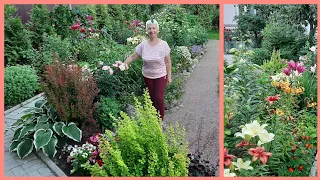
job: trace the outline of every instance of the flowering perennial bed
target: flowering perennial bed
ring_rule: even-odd
[[[300,57],[300,61],[286,60],[281,59],[277,52],[274,52],[270,61],[265,62],[261,67],[246,60],[248,55],[248,50],[244,50],[236,56],[234,63],[225,67],[225,83],[224,87],[225,91],[224,130],[224,164],[225,168],[224,173],[224,177],[237,176],[308,176],[317,151],[317,87],[316,58],[316,47],[311,47],[305,55]]]

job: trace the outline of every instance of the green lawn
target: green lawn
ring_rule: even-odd
[[[208,35],[209,39],[215,40],[219,40],[219,30],[210,30],[209,32],[208,30]]]

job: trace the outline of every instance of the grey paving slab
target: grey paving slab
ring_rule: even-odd
[[[38,170],[35,170],[29,173],[28,172],[28,176],[42,176]]]
[[[8,176],[6,177],[11,176],[15,176],[11,170],[6,171],[4,172],[4,176]]]
[[[18,166],[10,170],[13,172],[15,176],[27,176],[27,172],[20,166]]]
[[[172,112],[166,112],[163,123],[167,124],[173,122],[178,121],[180,125],[184,127],[186,131],[186,138],[189,144],[189,151],[193,153],[197,150],[204,153],[203,156],[207,159],[214,165],[218,164],[219,156],[219,83],[219,41],[215,40],[210,40],[206,46],[206,52],[195,68],[185,85],[185,92],[181,100],[183,106],[176,111]]]

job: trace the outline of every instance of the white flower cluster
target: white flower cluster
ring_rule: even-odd
[[[143,41],[146,40],[146,37],[139,35],[138,35],[134,37],[130,37],[126,39],[128,45],[135,45],[139,44]]]
[[[81,156],[84,158],[86,158],[90,155],[91,155],[92,152],[96,150],[96,147],[93,145],[87,142],[87,143],[82,145],[82,146],[79,147],[76,145],[73,147],[69,145],[67,148],[70,152],[71,149],[70,155],[72,159],[76,157]]]
[[[256,120],[251,123],[247,124],[244,125],[246,126],[242,126],[242,132],[240,132],[233,134],[237,137],[240,137],[247,140],[248,141],[250,141],[246,139],[250,139],[257,136],[259,137],[259,140],[257,144],[259,146],[265,143],[271,142],[274,138],[275,135],[272,133],[268,133],[266,129],[264,128],[268,125],[266,124],[264,124],[260,126],[259,122]]]
[[[191,56],[191,54],[189,50],[186,46],[177,46],[176,48],[179,53],[187,60],[189,64],[194,64],[198,63],[198,59],[196,58],[192,59]]]

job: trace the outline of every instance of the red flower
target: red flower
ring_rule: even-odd
[[[80,28],[81,24],[82,23],[78,22],[74,24],[70,27],[71,30],[75,30],[79,28]]]
[[[224,162],[225,166],[229,167],[231,164],[232,159],[235,158],[237,158],[233,155],[228,154],[228,149],[226,148],[224,148]]]
[[[79,30],[81,33],[86,32],[86,28],[80,28],[80,30]]]
[[[289,167],[288,170],[288,171],[292,173],[294,170],[294,168],[293,167]]]
[[[265,150],[264,147],[257,147],[254,149],[255,148],[250,148],[248,151],[249,154],[253,156],[253,161],[256,161],[259,157],[264,166],[267,162],[268,158],[272,156],[272,153],[267,152],[263,151]]]
[[[100,167],[103,166],[103,163],[101,159],[99,159],[95,161],[99,164]]]
[[[89,15],[86,17],[90,20],[94,20],[94,17],[90,15]]]
[[[303,170],[303,166],[301,165],[299,165],[298,168],[299,171],[302,171]]]
[[[293,156],[293,160],[296,160],[298,158],[295,156]]]
[[[269,103],[270,105],[274,103],[274,101],[276,101],[280,99],[280,95],[279,94],[275,96],[269,96],[264,100],[269,101]]]
[[[254,146],[257,144],[250,143],[250,144],[246,141],[245,140],[235,145],[235,147],[241,147],[250,146]]]

